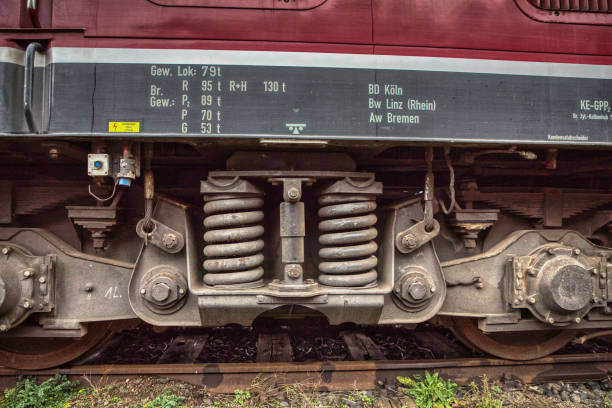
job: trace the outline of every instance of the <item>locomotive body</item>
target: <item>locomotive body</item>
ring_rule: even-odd
[[[611,238],[612,200],[610,159],[612,107],[612,1],[541,1],[309,0],[175,0],[14,2],[0,3],[0,136],[2,140],[0,227],[0,364],[24,368],[50,367],[85,353],[133,318],[158,326],[250,325],[259,318],[279,314],[303,318],[320,313],[332,324],[415,324],[432,320],[450,327],[465,344],[504,358],[531,359],[556,351],[580,331],[591,332],[610,328],[612,316]]]

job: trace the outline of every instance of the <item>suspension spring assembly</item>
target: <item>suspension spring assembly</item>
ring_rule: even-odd
[[[262,285],[264,255],[262,251],[264,246],[263,236],[264,228],[262,224],[264,217],[262,209],[264,203],[263,192],[246,180],[235,178],[229,180],[209,178],[201,183],[201,191],[204,195],[204,212],[206,216],[204,220],[205,233],[204,238],[206,245],[204,249],[205,260],[203,265],[205,270],[204,279],[205,283],[212,286],[255,287]]]
[[[377,206],[376,201],[376,195],[382,193],[382,184],[372,178],[365,181],[359,182],[347,178],[338,181],[327,187],[320,196],[318,202],[322,207],[318,210],[318,215],[322,220],[319,224],[320,235],[319,242],[322,247],[319,251],[319,255],[323,260],[319,265],[319,282],[325,285],[343,287],[357,287],[375,285],[377,280],[377,258],[375,254],[378,248],[375,239],[377,235],[376,223],[378,219],[374,213]]]

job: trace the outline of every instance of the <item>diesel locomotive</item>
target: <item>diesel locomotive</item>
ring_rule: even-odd
[[[553,353],[582,332],[593,338],[612,327],[612,0],[130,0],[2,0],[0,10],[0,365],[28,369],[52,367],[84,355],[115,333],[140,321],[159,327],[251,325],[262,317],[324,318],[331,324],[414,325],[428,321],[448,327],[464,344],[501,358],[527,360]]]

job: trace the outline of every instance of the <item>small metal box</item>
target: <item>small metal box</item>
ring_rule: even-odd
[[[109,176],[109,154],[88,154],[88,165],[87,167],[89,176]]]

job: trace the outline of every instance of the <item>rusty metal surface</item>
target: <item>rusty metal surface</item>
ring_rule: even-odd
[[[409,376],[433,371],[460,384],[466,384],[472,379],[485,374],[490,378],[497,378],[503,375],[517,377],[528,383],[559,381],[578,381],[604,378],[612,367],[612,353],[599,354],[553,356],[526,362],[520,362],[486,358],[400,361],[351,361],[304,363],[288,363],[282,362],[264,363],[191,364],[117,365],[82,366],[40,371],[29,371],[0,368],[0,385],[6,387],[14,384],[18,376],[25,375],[47,378],[61,373],[72,379],[81,379],[85,376],[94,384],[100,381],[112,381],[140,375],[153,375],[176,379],[199,385],[204,385],[212,392],[232,392],[237,388],[247,388],[256,377],[266,377],[279,384],[299,382],[304,385],[310,382],[321,390],[373,389],[378,381],[393,385],[397,376]]]

